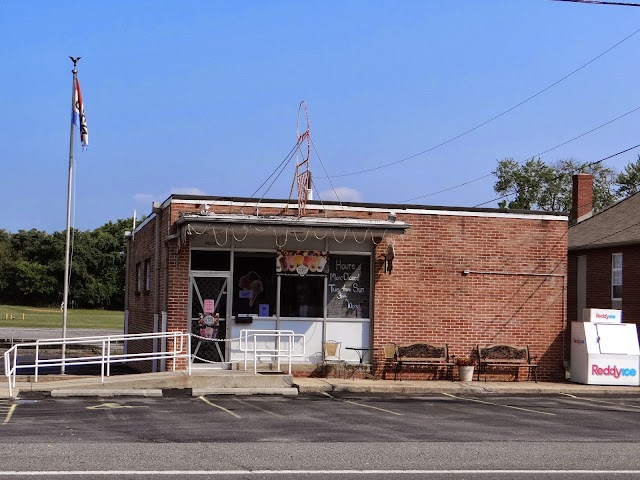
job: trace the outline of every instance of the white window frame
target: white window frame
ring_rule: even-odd
[[[614,286],[620,286],[620,291],[622,291],[623,279],[622,277],[623,261],[622,253],[613,253],[611,257],[611,297],[612,301],[622,301],[622,292],[619,297],[614,296]],[[619,259],[619,266],[616,266],[616,259]],[[618,283],[615,282],[619,279]]]
[[[142,289],[142,264],[137,262],[136,267],[136,278],[137,276],[136,291],[138,293],[140,293]]]
[[[146,291],[150,291],[151,289],[151,260],[150,258],[145,260],[145,270],[146,274],[145,287]]]

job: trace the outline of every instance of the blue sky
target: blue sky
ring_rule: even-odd
[[[441,193],[436,192],[491,174],[500,158],[510,157],[522,162],[640,106],[638,91],[640,32],[640,8],[593,5],[543,0],[289,1],[122,1],[96,2],[26,0],[0,3],[0,59],[4,74],[0,78],[0,154],[3,158],[0,228],[14,232],[22,229],[65,230],[72,67],[69,55],[82,57],[78,67],[89,131],[89,150],[81,153],[76,140],[74,225],[82,230],[95,228],[111,220],[150,213],[152,201],[164,201],[172,192],[241,197],[252,195],[280,164],[295,143],[299,103],[307,101],[314,147],[310,165],[321,199],[334,200],[332,185],[342,200],[471,207],[495,199],[493,176]],[[547,163],[569,158],[582,162],[595,161],[639,143],[636,133],[640,110],[541,156]],[[567,79],[497,119],[437,148],[432,148],[499,115],[574,71],[632,34],[630,38]],[[294,172],[292,162],[265,195],[269,198],[288,198]],[[639,148],[604,163],[618,171],[638,157]]]

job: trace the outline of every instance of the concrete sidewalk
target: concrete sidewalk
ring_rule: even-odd
[[[54,397],[89,396],[104,397],[127,396],[162,396],[164,392],[180,390],[194,396],[228,394],[237,395],[266,394],[289,395],[340,392],[405,395],[428,394],[474,395],[534,395],[557,394],[582,395],[640,395],[640,387],[584,385],[565,382],[487,382],[481,381],[459,382],[428,380],[424,381],[406,380],[401,381],[385,380],[294,377],[284,374],[255,375],[251,372],[223,370],[195,370],[190,377],[185,371],[107,376],[102,384],[99,376],[43,375],[37,383],[32,376],[19,376],[13,397],[37,393]],[[0,398],[9,398],[8,382],[0,382]]]
[[[486,395],[500,394],[505,395],[538,394],[622,395],[640,395],[640,387],[624,386],[583,385],[567,382],[545,382],[521,381],[517,382],[509,381],[487,382],[474,380],[470,382],[430,380],[421,381],[411,380],[396,381],[392,380],[387,380],[324,378],[294,378],[294,384],[298,389],[300,393],[325,392],[382,393],[401,395],[406,394],[432,394],[436,393]]]

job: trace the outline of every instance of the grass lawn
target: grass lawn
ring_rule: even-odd
[[[0,305],[0,327],[47,328],[62,328],[63,318],[62,309],[58,308],[41,308],[6,305]],[[68,309],[67,314],[67,328],[122,330],[124,325],[124,311],[119,311],[72,309]]]

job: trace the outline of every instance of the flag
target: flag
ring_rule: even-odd
[[[75,82],[73,116],[72,121],[79,130],[83,151],[88,147],[88,131],[85,114],[83,101],[79,83],[76,77]]]

